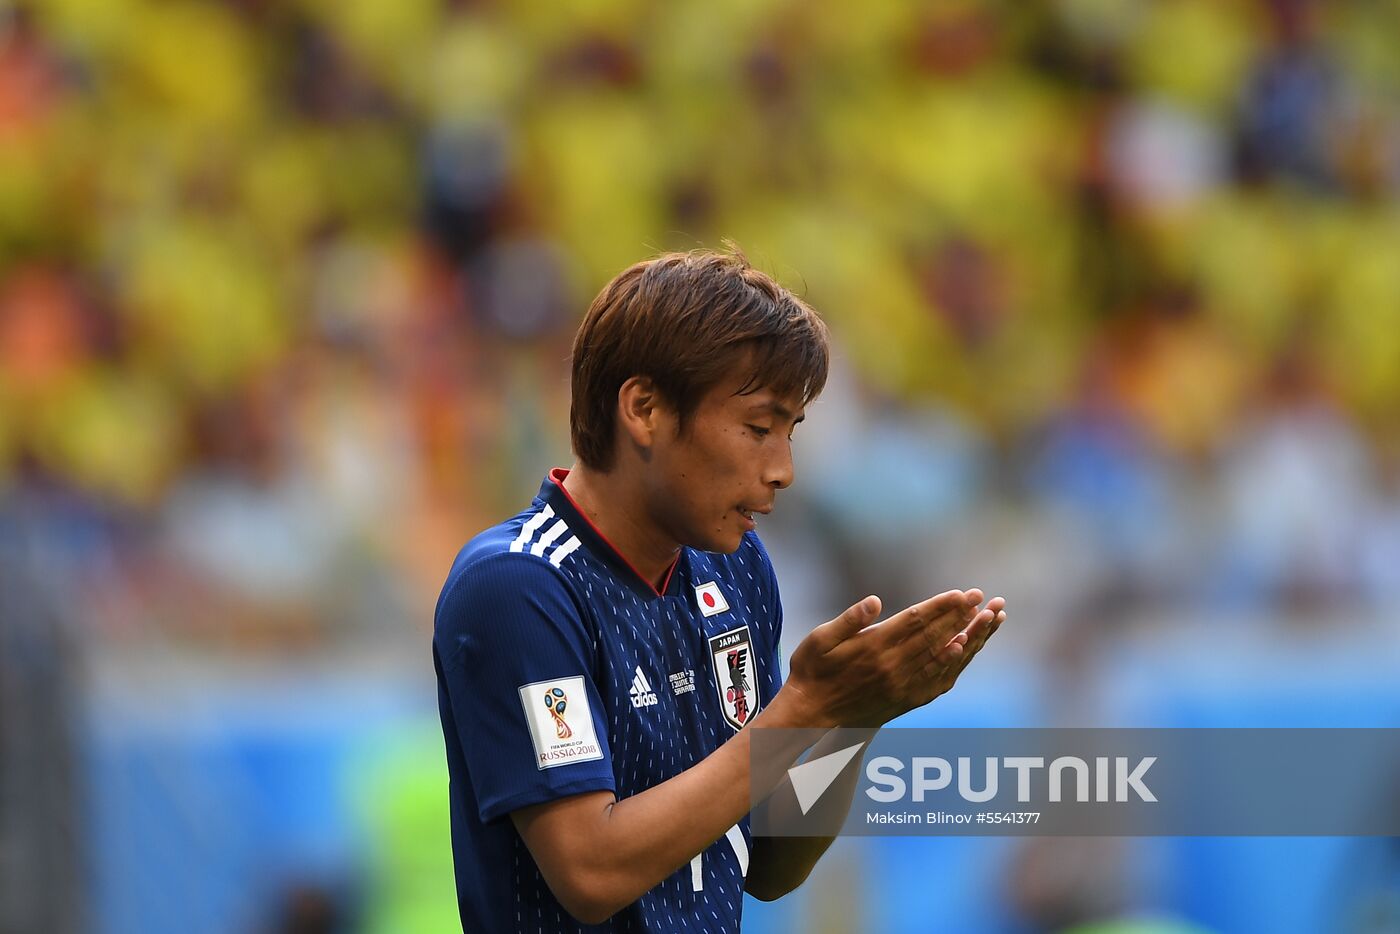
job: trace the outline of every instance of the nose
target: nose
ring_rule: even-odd
[[[785,489],[793,483],[794,469],[790,440],[777,446],[778,451],[768,463],[765,470],[764,482],[777,490]]]

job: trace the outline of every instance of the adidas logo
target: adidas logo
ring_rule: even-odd
[[[639,708],[652,706],[658,703],[658,697],[647,680],[639,665],[638,665],[630,690],[631,702],[634,708]]]

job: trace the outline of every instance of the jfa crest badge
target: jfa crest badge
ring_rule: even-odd
[[[711,637],[708,644],[721,707],[726,719],[735,730],[741,729],[758,710],[760,703],[756,674],[756,663],[748,625]]]

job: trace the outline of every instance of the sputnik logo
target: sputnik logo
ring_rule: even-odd
[[[788,774],[802,813],[807,814],[825,792],[866,744],[862,742],[789,768]]]

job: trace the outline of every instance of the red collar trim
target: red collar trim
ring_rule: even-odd
[[[669,588],[669,584],[678,563],[680,556],[679,552],[667,572],[662,586],[659,591],[602,532],[592,521],[564,486],[563,482],[569,472],[568,468],[557,467],[550,470],[548,477],[557,487],[569,503],[603,543],[657,596],[663,596]]]

